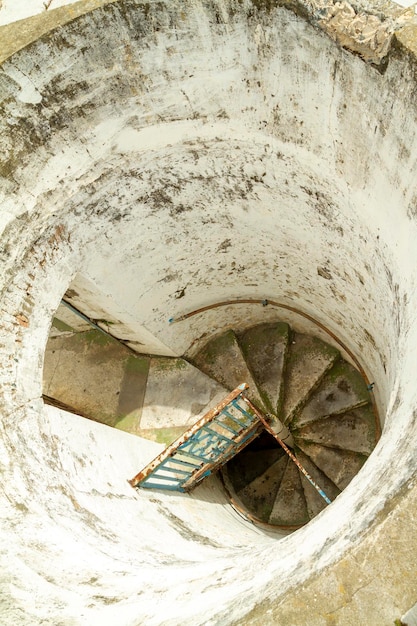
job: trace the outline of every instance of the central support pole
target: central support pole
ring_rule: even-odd
[[[277,438],[288,446],[288,447],[293,448],[294,446],[294,441],[291,433],[288,427],[281,422],[281,420],[274,415],[271,416],[273,418],[269,424],[270,428],[273,432],[273,436],[277,439]],[[267,413],[267,418],[271,415]]]
[[[274,429],[268,422],[267,420],[260,410],[256,408],[246,396],[242,394],[242,398],[259,419],[265,428],[277,441],[291,459],[297,466],[311,484],[318,492],[327,504],[331,504],[331,501],[319,485],[315,482],[311,476],[294,455],[283,440],[279,437],[276,431],[282,423],[278,419],[279,423],[278,428]]]

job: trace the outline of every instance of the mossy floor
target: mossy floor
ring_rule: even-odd
[[[65,326],[63,335],[49,338],[45,355],[43,393],[52,402],[66,407],[74,412],[118,429],[168,445],[227,393],[221,386],[184,360],[177,358],[135,355],[118,341],[96,330],[72,333]]]

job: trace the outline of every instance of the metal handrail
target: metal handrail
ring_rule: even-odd
[[[247,383],[242,383],[218,404],[201,418],[181,436],[171,444],[141,471],[128,481],[132,487],[136,487],[155,471],[162,463],[170,458],[178,451],[182,454],[181,446],[192,439],[193,436],[210,423],[229,405],[238,398],[241,398],[244,391],[248,389]],[[210,463],[204,462],[203,458],[196,457],[201,462],[199,467],[195,467],[195,471],[189,476],[195,481],[201,479],[209,475],[219,467],[223,463],[214,462]],[[246,445],[246,436],[256,435],[256,422],[245,425],[240,431],[236,431],[235,448],[235,454]]]
[[[304,475],[310,483],[318,492],[328,505],[333,501],[331,501],[320,486],[319,486],[286,445],[278,436],[274,431],[260,410],[252,404],[248,398],[243,393],[242,399],[250,408],[254,412],[265,428],[276,440],[299,469]]]

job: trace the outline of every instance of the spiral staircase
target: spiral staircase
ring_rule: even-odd
[[[359,372],[340,355],[339,351],[318,338],[293,332],[286,323],[260,324],[240,334],[230,330],[209,342],[194,359],[194,364],[227,388],[231,388],[244,379],[250,384],[249,395],[254,404],[269,415],[277,433],[292,449],[296,458],[331,500],[335,499],[358,472],[375,446],[378,438],[378,424],[368,387]],[[265,431],[222,469],[222,477],[233,502],[254,521],[292,530],[308,522],[326,506],[326,502],[271,435]]]
[[[249,385],[247,397],[268,419],[273,431],[289,448],[296,459],[331,501],[345,488],[360,469],[374,448],[379,435],[379,426],[368,387],[358,370],[341,357],[337,349],[314,336],[293,332],[287,323],[276,322],[257,325],[242,332],[227,331],[213,338],[187,360],[137,355],[139,377],[132,378],[132,366],[128,368],[128,386],[125,375],[117,386],[129,394],[141,384],[144,388],[136,394],[135,409],[142,423],[146,418],[146,412],[153,411],[152,420],[163,428],[168,426],[166,434],[173,439],[198,419],[196,415],[190,415],[188,423],[169,430],[167,404],[155,395],[155,384],[161,394],[173,397],[177,387],[177,402],[184,403],[178,396],[178,389],[189,387],[186,393],[193,395],[200,386],[209,389],[208,396],[223,394],[245,382]],[[221,468],[221,478],[233,505],[254,523],[291,531],[305,524],[326,507],[326,501],[270,433],[264,430]],[[76,368],[83,373],[95,362],[97,382],[105,379],[119,353],[127,352],[126,346],[89,339],[87,349],[80,350],[80,338],[89,336],[92,331],[69,336],[63,340],[73,344],[72,353],[67,345],[66,359],[77,357]],[[71,409],[79,392],[71,388],[74,379],[65,375],[65,362],[62,351],[52,373],[55,378],[61,366],[65,385],[52,387],[52,398],[48,396],[48,401]],[[156,431],[136,427],[129,419],[123,429],[145,437],[154,437]],[[114,426],[118,424],[101,418],[100,410],[83,415]],[[88,386],[87,397],[101,388]],[[91,406],[91,398],[80,403]],[[212,408],[212,399],[205,408]]]

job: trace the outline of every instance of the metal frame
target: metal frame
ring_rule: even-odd
[[[249,407],[257,416],[264,427],[276,440],[281,446],[289,457],[296,465],[310,483],[318,492],[328,505],[332,502],[318,484],[313,479],[307,471],[294,455],[284,442],[280,439],[271,426],[267,421],[261,411],[252,404],[249,399],[243,396],[243,399]]]
[[[328,505],[332,502],[302,465],[283,441],[277,435],[263,414],[244,394],[249,387],[246,383],[242,383],[213,409],[207,413],[179,438],[175,441],[134,477],[128,481],[132,487],[188,492],[197,486],[202,480],[210,475],[236,455],[265,429],[272,435]]]
[[[220,403],[207,413],[179,438],[129,481],[132,487],[188,492],[198,485],[202,480],[214,472],[241,451],[251,441],[258,436],[263,429],[263,425],[251,408],[247,408],[243,394],[248,387],[247,383],[242,383]]]

